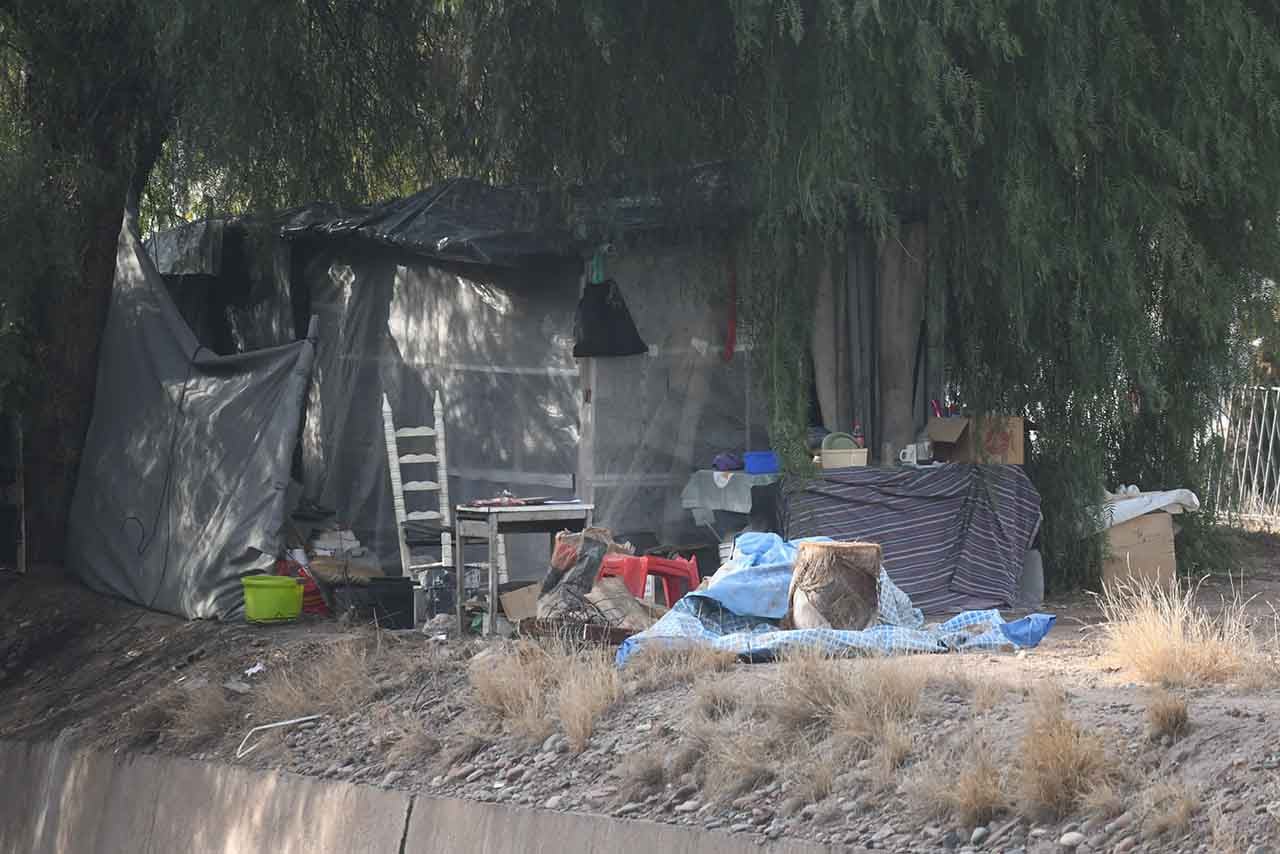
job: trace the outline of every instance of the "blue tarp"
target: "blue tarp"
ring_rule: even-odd
[[[938,625],[926,626],[923,615],[881,569],[879,584],[879,623],[867,630],[807,629],[783,630],[778,627],[787,610],[790,581],[798,543],[806,540],[784,541],[777,534],[746,533],[737,538],[734,558],[719,569],[705,589],[685,596],[651,628],[624,641],[616,655],[619,667],[646,643],[703,643],[747,657],[767,660],[788,649],[817,648],[833,655],[880,653],[929,653],[976,649],[990,650],[1014,647],[1034,647],[1048,633],[1056,617],[1038,613],[1007,623],[996,610],[966,611]],[[830,541],[824,537],[812,537],[807,541]]]

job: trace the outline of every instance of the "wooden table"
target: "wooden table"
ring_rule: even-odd
[[[456,603],[455,608],[461,632],[464,628],[465,573],[464,546],[467,539],[487,539],[489,548],[489,605],[484,634],[496,632],[496,617],[499,604],[497,555],[499,537],[505,534],[534,533],[548,533],[554,548],[554,535],[563,530],[579,532],[589,526],[594,505],[580,503],[515,506],[472,507],[459,505],[455,508],[453,557],[455,565]]]

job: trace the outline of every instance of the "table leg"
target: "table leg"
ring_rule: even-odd
[[[455,534],[452,545],[455,573],[455,612],[458,623],[458,630],[460,635],[464,633],[466,628],[464,621],[465,579],[464,545],[465,539],[462,535],[462,528],[461,524],[455,524]]]
[[[499,602],[498,595],[499,567],[499,542],[497,514],[489,514],[489,599],[485,633],[489,635],[495,634],[497,626],[496,622],[497,610]]]

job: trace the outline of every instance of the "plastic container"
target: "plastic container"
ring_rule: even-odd
[[[863,467],[867,465],[868,453],[867,449],[863,448],[837,449],[824,449],[821,453],[821,465],[824,470],[854,467]]]
[[[748,451],[743,456],[745,471],[750,474],[774,474],[779,472],[780,468],[779,458],[774,451]]]
[[[257,623],[286,622],[296,620],[301,612],[303,600],[303,583],[298,579],[290,577],[260,575],[242,577],[245,607],[245,617],[247,621]]]

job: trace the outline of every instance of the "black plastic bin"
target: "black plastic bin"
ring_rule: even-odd
[[[358,621],[372,622],[383,629],[415,629],[413,583],[409,577],[368,578],[368,584],[340,584],[334,586],[333,591],[338,613],[348,613]]]

